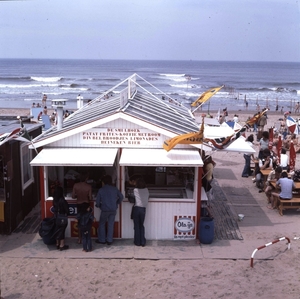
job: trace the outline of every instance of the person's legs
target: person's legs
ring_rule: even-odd
[[[134,207],[133,209],[133,213],[134,231],[134,244],[137,246],[141,246],[141,240],[140,235],[141,237],[140,228],[140,211],[138,207]]]
[[[272,186],[267,186],[265,189],[265,193],[267,197],[267,202],[270,203],[271,203],[271,193],[273,189]]]
[[[78,244],[81,244],[82,240],[81,229],[79,229],[78,232]],[[83,205],[81,204],[77,204],[77,213],[81,213],[83,209]]]
[[[242,173],[242,177],[247,177],[249,176],[251,171],[250,167],[251,157],[249,155],[245,154],[244,153],[245,165]]]
[[[115,220],[116,212],[110,212],[108,216],[107,234],[107,243],[112,243],[113,241],[114,225]]]
[[[262,177],[261,173],[257,173],[255,179],[257,188],[262,189]]]
[[[65,245],[65,232],[67,225],[68,224],[61,226],[57,226],[56,229],[56,243],[58,247],[58,249],[63,250],[67,249],[70,247],[67,245]]]
[[[141,208],[139,220],[140,224],[140,236],[141,246],[145,246],[146,244],[145,232],[144,223],[146,213],[146,209],[145,208]]]
[[[133,220],[134,222],[134,244],[138,246],[145,246],[146,243],[145,234],[144,222],[146,213],[146,209],[141,207],[135,207],[134,210]]]
[[[273,192],[271,194],[271,205],[273,209],[277,209],[278,205],[279,193]]]
[[[87,244],[87,249],[88,251],[92,251],[92,242],[91,233],[91,229],[89,229],[86,236]]]
[[[98,233],[98,241],[102,243],[105,243],[106,241],[106,232],[105,228],[106,222],[108,218],[109,213],[101,211],[99,222]]]
[[[86,252],[88,248],[87,245],[87,235],[84,230],[81,230],[82,242],[84,252],[85,250]]]

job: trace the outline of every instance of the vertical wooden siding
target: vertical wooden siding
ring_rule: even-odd
[[[149,202],[146,213],[145,225],[145,229],[146,239],[158,240],[159,239],[173,239],[174,235],[174,216],[179,215],[187,215],[196,216],[196,203],[188,203],[180,202],[171,204],[167,202]],[[128,202],[122,202],[122,238],[133,238],[133,222],[130,218],[132,204]],[[195,227],[197,224],[195,222]]]

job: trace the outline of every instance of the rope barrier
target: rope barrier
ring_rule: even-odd
[[[253,260],[255,253],[259,250],[267,247],[271,245],[286,239],[288,242],[288,249],[290,249],[290,239],[286,237],[282,237],[278,239],[264,245],[259,247],[254,250],[251,256],[251,260],[250,265],[253,269]]]

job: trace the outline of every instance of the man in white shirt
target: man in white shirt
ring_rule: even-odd
[[[238,116],[236,113],[233,118],[233,121],[236,123],[238,123],[239,119],[238,120]]]
[[[289,158],[287,154],[286,153],[286,149],[282,148],[280,158],[280,165],[282,168],[282,170],[288,170]]]

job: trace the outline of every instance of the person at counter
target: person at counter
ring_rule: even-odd
[[[74,184],[73,187],[72,194],[72,198],[77,200],[77,213],[81,213],[86,212],[82,209],[84,209],[84,203],[88,203],[91,201],[92,197],[92,189],[91,185],[86,182],[88,178],[88,174],[81,174],[80,177],[80,182]],[[78,234],[78,244],[81,244],[82,240],[81,234],[79,229]]]
[[[134,243],[136,246],[140,246],[144,247],[146,244],[145,231],[144,224],[146,213],[146,208],[148,203],[149,197],[149,191],[143,178],[139,177],[136,181],[136,184],[134,190],[133,190],[135,198],[135,204],[133,208],[133,212],[132,216],[134,224]]]
[[[104,244],[111,245],[113,241],[114,225],[116,213],[118,206],[122,201],[123,197],[122,193],[118,189],[118,188],[112,185],[112,177],[109,175],[105,175],[102,179],[104,186],[100,188],[97,194],[96,201],[96,207],[100,208],[101,212],[99,221],[98,234],[98,238],[95,242],[99,244]],[[107,234],[105,226],[107,222]]]
[[[66,217],[68,216],[69,212],[69,207],[67,202],[64,197],[63,192],[63,188],[59,186],[57,186],[54,191],[53,198],[53,200],[54,214],[56,218],[56,222],[54,235],[56,240],[56,245],[57,249],[61,251],[69,249],[69,245],[65,245],[65,231],[68,224],[68,222],[63,222],[59,221],[59,216],[62,215]]]
[[[96,220],[94,216],[93,215],[93,210],[89,203],[83,203],[82,206],[82,212],[77,214],[76,218],[78,222],[78,226],[81,233],[82,238],[83,250],[84,252],[88,252],[92,251],[92,242],[91,235],[92,223]]]

